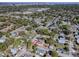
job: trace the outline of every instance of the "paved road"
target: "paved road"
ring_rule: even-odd
[[[52,19],[54,20],[50,20],[46,26],[46,27],[53,26],[54,26],[58,28],[57,24],[57,20],[58,22],[61,17],[56,17],[54,18]]]

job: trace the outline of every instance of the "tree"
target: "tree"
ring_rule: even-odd
[[[10,38],[6,40],[5,44],[8,46],[13,44],[14,42],[14,38]]]
[[[68,30],[63,30],[63,33],[67,35],[71,32]]]
[[[68,30],[69,29],[69,25],[62,25],[62,27],[61,28],[65,30]]]
[[[55,41],[51,38],[46,38],[45,41],[46,44],[52,45],[54,42]]]
[[[0,51],[3,51],[7,49],[7,47],[5,43],[0,43]]]
[[[55,51],[49,51],[49,54],[53,57],[58,57],[58,53]]]
[[[2,37],[3,33],[1,31],[0,33],[0,37]]]
[[[4,35],[7,37],[11,36],[9,35],[11,34],[7,32],[3,32],[3,36]]]
[[[14,47],[18,47],[22,42],[20,38],[16,39],[15,38],[13,45]]]
[[[59,27],[62,29],[62,30],[64,34],[68,35],[70,32],[69,27],[71,26],[67,25],[63,25]]]
[[[49,35],[51,33],[47,30],[49,29],[37,29],[36,32],[43,35]]]
[[[48,34],[53,37],[54,37],[54,36],[56,33],[56,31],[52,31]]]
[[[33,53],[35,53],[36,49],[36,45],[33,45],[32,48],[33,49]]]
[[[32,50],[32,45],[33,47],[31,40],[28,40],[27,43],[27,50],[28,48],[31,52]]]
[[[67,46],[65,46],[64,49],[65,51],[69,51],[69,47]]]
[[[77,20],[74,20],[74,23],[79,24],[79,19],[75,19]]]

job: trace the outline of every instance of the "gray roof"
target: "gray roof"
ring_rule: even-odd
[[[37,48],[36,53],[42,56],[47,52],[45,51],[47,51],[49,50],[44,48],[38,47]]]
[[[12,37],[13,36],[16,36],[17,34],[17,32],[11,32]]]
[[[76,36],[74,37],[78,39],[79,39],[79,35],[78,35]]]
[[[11,51],[11,52],[13,55],[17,53],[17,49],[16,48],[12,48]]]
[[[77,43],[79,43],[79,39],[77,39]]]
[[[79,36],[78,32],[75,32],[75,38],[79,40]]]
[[[64,44],[66,42],[65,38],[59,38],[58,41],[59,43]]]
[[[6,37],[4,36],[3,35],[0,39],[0,43],[4,43],[6,41]]]
[[[79,24],[78,24],[74,26],[77,28],[79,28]]]
[[[79,42],[79,36],[78,32],[75,32],[75,38],[78,40],[76,40],[78,44]]]
[[[64,44],[66,41],[64,33],[60,33],[60,37],[61,36],[58,40],[59,43]]]

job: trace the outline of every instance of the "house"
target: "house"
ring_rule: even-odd
[[[79,24],[76,24],[75,27],[78,31],[79,29]]]
[[[11,48],[11,50],[10,50],[13,56],[14,55],[17,53],[18,49],[16,48]]]
[[[60,37],[58,40],[59,43],[64,44],[66,41],[64,37]]]
[[[65,35],[62,33],[61,32],[58,38],[58,42],[61,44],[67,43],[66,42]]]
[[[45,53],[49,51],[48,47],[46,50],[46,48],[38,47],[37,47],[36,54],[40,56],[44,56],[44,54],[47,54]]]
[[[77,42],[79,45],[79,39],[78,37]]]
[[[1,36],[3,37],[0,37],[0,43],[4,43],[6,41],[6,37],[5,36]]]
[[[33,39],[32,42],[33,46],[34,45],[40,46],[38,47],[48,48],[49,45],[44,43],[44,41],[40,39]]]
[[[37,45],[36,54],[38,56],[44,56],[47,51],[49,51],[48,46],[49,45],[47,45],[40,39],[36,39],[32,40],[32,43],[35,45]]]
[[[16,32],[11,32],[11,35],[14,37],[18,35],[18,33]]]
[[[77,43],[79,44],[79,32],[75,32],[74,35],[75,38]]]
[[[37,40],[32,40],[32,44],[35,45],[42,47],[44,47],[44,46],[43,42],[36,39]]]
[[[33,45],[34,44],[38,44],[39,42],[39,44],[44,42],[40,39],[42,39],[41,35],[36,35],[32,40]]]
[[[50,45],[48,46],[49,50],[53,50],[54,48],[54,46],[52,45]]]
[[[64,52],[64,49],[63,48],[59,48],[58,47],[57,52],[62,53]]]

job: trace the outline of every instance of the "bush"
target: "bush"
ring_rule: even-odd
[[[49,51],[49,54],[53,57],[58,57],[58,53],[55,51]]]
[[[68,30],[69,28],[69,26],[67,25],[62,25],[62,27],[61,28],[65,30]]]
[[[69,51],[69,50],[68,46],[65,46],[64,49],[65,51]]]
[[[45,39],[45,43],[51,45],[54,43],[54,40],[50,38],[46,38],[48,39]]]
[[[34,45],[33,47],[32,45],[33,53],[35,53],[36,49],[36,45]]]
[[[7,49],[7,47],[5,43],[0,43],[0,51],[3,51]]]
[[[49,29],[38,29],[35,31],[39,34],[45,35],[49,35],[50,34],[48,30]]]

